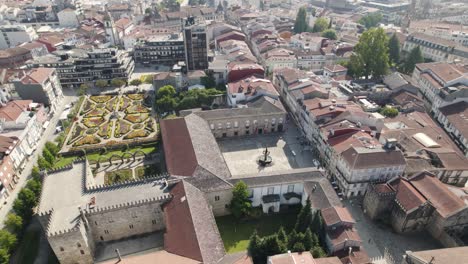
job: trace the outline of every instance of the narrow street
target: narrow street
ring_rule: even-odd
[[[31,172],[33,167],[37,164],[38,155],[41,155],[44,146],[47,141],[53,141],[56,136],[55,131],[56,126],[60,116],[64,109],[65,105],[69,104],[74,101],[78,99],[74,93],[76,92],[68,89],[63,90],[64,97],[57,111],[54,115],[49,121],[49,125],[43,133],[41,139],[38,143],[37,148],[34,152],[32,156],[26,161],[26,165],[23,170],[19,177],[18,183],[15,187],[15,189],[11,192],[6,204],[4,204],[0,210],[0,228],[3,228],[4,224],[4,220],[6,216],[12,209],[13,202],[16,198],[18,194],[25,185],[27,181],[31,176]]]

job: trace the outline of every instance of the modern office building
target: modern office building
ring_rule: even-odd
[[[84,83],[92,83],[98,80],[105,80],[109,81],[113,79],[120,79],[127,80],[134,69],[134,63],[132,57],[126,51],[109,48],[111,49],[98,49],[90,50],[78,49],[57,51],[52,54],[32,60],[27,63],[29,67],[34,68],[41,67],[56,68],[62,87],[78,87]]]
[[[208,57],[207,55],[208,47],[206,29],[206,25],[202,24],[204,23],[196,20],[195,17],[189,17],[183,20],[183,29],[185,49],[186,63],[188,70],[203,70],[208,69]]]
[[[134,47],[134,57],[135,63],[139,63],[145,65],[166,65],[171,66],[178,63],[180,61],[185,61],[185,51],[183,35],[180,33],[171,34],[155,35],[141,40],[136,43]]]

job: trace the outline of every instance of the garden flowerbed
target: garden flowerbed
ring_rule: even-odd
[[[75,141],[82,136],[85,130],[85,129],[78,125],[76,125],[73,130],[72,134],[69,140],[69,144]]]
[[[87,134],[91,135],[96,133],[97,132],[97,128],[88,128],[90,129],[86,130],[86,134]]]
[[[127,120],[133,123],[140,123],[148,119],[149,115],[148,113],[140,113],[136,114],[128,114],[125,116],[125,120]]]
[[[113,122],[107,122],[99,127],[98,135],[103,138],[105,139],[109,139],[111,137],[112,129]]]
[[[118,137],[117,138],[122,136],[129,132],[131,127],[131,124],[123,120],[119,120],[121,121],[117,121],[117,123],[115,127],[114,133],[114,137]]]
[[[130,106],[129,107],[125,109],[125,112],[129,114],[138,113],[148,113],[149,111],[149,109],[141,104],[140,102],[137,102],[138,104]]]
[[[130,132],[130,133],[125,136],[124,135],[124,139],[129,139],[145,137],[149,135],[149,132],[148,132],[143,129],[138,129],[140,130],[134,130]]]
[[[81,112],[81,115],[88,112],[89,111],[95,108],[95,104],[88,100],[86,100]]]
[[[110,100],[112,97],[108,95],[99,95],[95,96],[90,96],[89,99],[96,103],[104,103]]]
[[[119,104],[119,111],[123,111],[130,106],[132,101],[130,101],[132,100],[124,96],[122,97],[121,98]]]
[[[74,142],[73,146],[76,147],[84,145],[88,145],[101,143],[100,142],[101,140],[97,137],[93,135],[86,135],[86,136],[79,140],[75,143]]]
[[[134,100],[140,100],[144,99],[144,95],[143,93],[139,93],[137,94],[127,94],[126,96],[131,99]]]
[[[114,97],[106,103],[106,109],[111,112],[114,111],[116,103],[118,99],[118,97]]]
[[[92,117],[90,118],[84,118],[82,122],[86,127],[91,128],[93,127],[97,127],[106,121],[104,119],[103,117]]]
[[[86,112],[85,118],[96,117],[101,117],[107,114],[107,111],[105,109],[101,108],[96,108],[92,110],[87,113]]]

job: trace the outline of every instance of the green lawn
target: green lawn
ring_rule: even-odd
[[[18,263],[27,264],[33,264],[36,258],[38,251],[40,238],[40,234],[41,230],[37,229],[38,230],[30,230],[26,233],[25,233],[23,238],[22,238],[20,246],[18,249]]]
[[[56,161],[53,168],[59,168],[67,165],[72,163],[75,158],[76,160],[76,157],[75,156],[72,156],[68,157],[62,157],[56,160]]]
[[[132,170],[130,169],[118,169],[120,170],[116,170],[108,172],[105,173],[104,180],[106,185],[111,184],[112,184],[133,179]]]
[[[153,164],[149,165],[145,165],[141,166],[135,168],[135,177],[140,178],[144,176],[156,175],[157,174],[161,173],[161,169],[159,164]]]
[[[296,219],[297,211],[292,211],[294,212],[271,215],[263,215],[259,218],[246,221],[237,222],[232,215],[215,218],[227,253],[232,253],[242,251],[247,249],[250,237],[254,230],[256,229],[259,235],[262,236],[270,235],[278,231],[278,230],[282,225],[288,233],[294,226]]]

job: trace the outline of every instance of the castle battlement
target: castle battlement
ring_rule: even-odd
[[[70,233],[79,231],[79,230],[81,223],[81,219],[78,219],[74,227],[65,229],[63,230],[59,230],[54,232],[50,232],[47,230],[46,229],[46,233],[49,238],[51,238],[68,234]]]
[[[87,192],[92,192],[105,191],[130,187],[141,184],[146,184],[150,182],[154,182],[156,184],[165,184],[167,183],[166,179],[170,177],[170,175],[166,173],[161,174],[152,175],[139,179],[129,180],[107,185],[106,184],[94,185],[87,186],[86,189]]]
[[[168,201],[172,199],[172,195],[168,194],[162,196],[132,201],[128,202],[114,205],[101,207],[97,206],[93,208],[84,209],[83,212],[84,210],[85,215],[92,215],[92,214],[108,212],[118,210],[125,209],[125,208],[141,206],[141,205],[155,203],[162,203]]]

